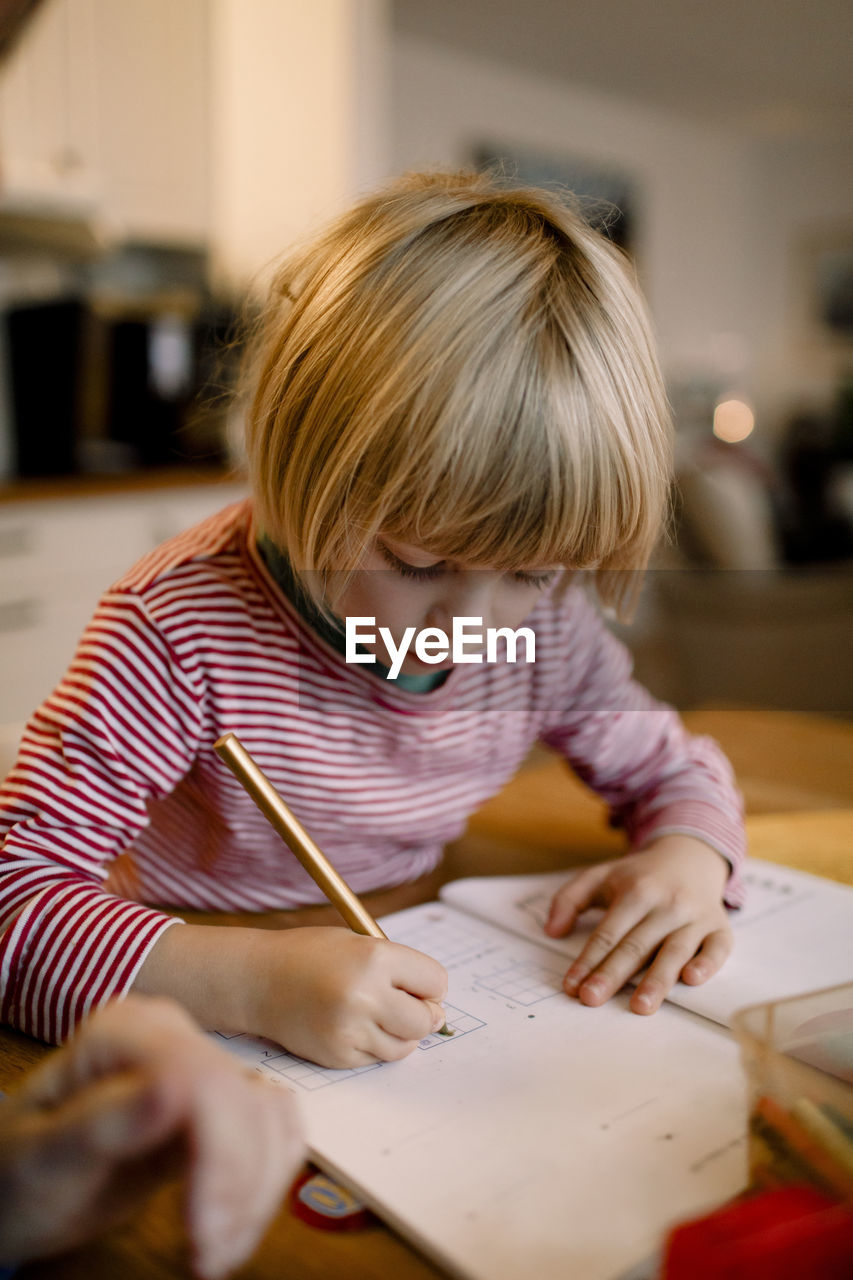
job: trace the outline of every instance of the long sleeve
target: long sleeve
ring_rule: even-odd
[[[740,869],[745,852],[742,800],[726,757],[712,739],[689,734],[674,709],[658,701],[631,677],[632,660],[627,650],[607,629],[589,602],[579,595],[573,603],[571,668],[575,672],[568,698],[551,712],[542,740],[565,757],[581,779],[608,802],[614,823],[626,829],[632,848],[640,848],[656,836],[676,832],[697,836],[717,849],[733,868],[726,890],[726,904],[737,907],[744,900]]]
[[[30,720],[16,765],[0,793],[0,832],[4,837],[0,856],[0,978],[3,1020],[52,1043],[64,1039],[79,1019],[114,994],[126,991],[156,939],[175,921],[165,914],[104,892],[103,883],[110,863],[148,823],[148,802],[169,792],[192,765],[199,734],[199,697],[192,674],[182,669],[140,600],[130,592],[106,594],[63,681]]]

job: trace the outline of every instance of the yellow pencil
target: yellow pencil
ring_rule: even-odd
[[[387,940],[387,936],[346,882],[328,860],[241,743],[235,734],[227,733],[214,744],[214,749],[222,760],[227,764],[251,798],[353,931],[360,934]],[[445,1025],[438,1034],[451,1034]]]

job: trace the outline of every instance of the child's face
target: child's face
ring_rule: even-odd
[[[412,545],[381,535],[367,548],[361,566],[336,604],[335,613],[342,619],[361,616],[375,618],[377,640],[373,646],[365,645],[384,666],[391,666],[391,658],[377,631],[386,626],[398,645],[406,628],[438,627],[450,636],[454,617],[482,618],[482,629],[505,627],[517,629],[530,613],[544,590],[556,580],[560,567],[526,567],[513,573],[466,566],[464,562],[446,561]],[[423,663],[411,645],[400,670],[411,675],[445,669],[453,665],[450,656],[439,663]],[[465,652],[477,652],[472,645]]]

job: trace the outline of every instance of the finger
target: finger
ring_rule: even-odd
[[[596,865],[580,872],[557,891],[552,900],[544,930],[550,937],[561,937],[568,933],[573,927],[580,914],[599,901],[598,894],[611,869],[610,863]]]
[[[108,1156],[117,1160],[138,1156],[161,1144],[174,1128],[178,1118],[177,1100],[161,1082],[141,1073],[129,1072],[94,1082],[56,1110],[44,1112],[44,1122],[58,1144],[73,1143],[78,1151],[94,1156]]]
[[[681,974],[682,980],[689,985],[701,985],[719,970],[733,950],[734,940],[731,926],[726,927],[715,931],[707,936],[695,957],[686,964]]]
[[[40,1188],[39,1196],[23,1195],[22,1210],[5,1233],[4,1243],[14,1257],[25,1259],[71,1248],[117,1224],[144,1203],[153,1190],[176,1171],[181,1152],[177,1141],[164,1135],[161,1124],[151,1127],[150,1091],[140,1081],[123,1077],[101,1081],[61,1107],[30,1114],[28,1127],[19,1132],[18,1149],[25,1178],[22,1190]]]
[[[648,970],[643,976],[631,998],[629,1005],[633,1012],[646,1015],[656,1011],[678,981],[685,964],[694,958],[702,938],[701,932],[694,925],[674,931],[663,943]]]
[[[231,1105],[224,1109],[231,1114],[199,1116],[201,1153],[190,1173],[187,1203],[188,1228],[194,1247],[194,1263],[197,1274],[208,1280],[217,1280],[248,1259],[277,1209],[304,1156],[304,1146],[294,1100],[288,1092],[258,1079],[237,1084],[232,1080],[217,1081],[216,1100],[209,1105],[221,1107],[223,1098]]]
[[[28,1077],[22,1093],[31,1101],[43,1106],[56,1106],[65,1099],[76,1095],[92,1081],[134,1070],[147,1071],[157,1075],[166,1061],[178,1062],[181,1057],[180,1042],[198,1034],[186,1012],[170,1000],[158,997],[128,997],[124,1001],[112,1000],[78,1025],[69,1039],[58,1052],[51,1054]]]
[[[434,1002],[418,999],[399,989],[393,989],[383,1001],[381,1013],[377,1019],[380,1028],[390,1035],[405,1040],[421,1040],[444,1024],[445,1015],[440,1005]]]
[[[373,1029],[369,1038],[368,1048],[374,1059],[383,1062],[399,1061],[410,1054],[417,1047],[420,1038],[405,1039],[391,1035],[377,1025]]]
[[[394,986],[414,996],[440,1002],[446,997],[448,980],[446,970],[438,961],[419,951],[401,944],[392,944],[394,948],[391,979]]]
[[[68,1047],[64,1047],[51,1053],[35,1068],[26,1077],[15,1097],[35,1106],[47,1108],[56,1107],[67,1098],[73,1096],[79,1087],[79,1082],[75,1082],[74,1073],[71,1067],[71,1054]]]
[[[643,921],[654,921],[654,913],[649,917],[646,902],[632,894],[614,903],[591,934],[584,947],[569,969],[564,979],[564,988],[569,995],[577,994],[582,984],[589,984],[587,995],[593,997],[585,1003],[600,1003],[619,988],[612,983],[621,976],[620,985],[644,963],[651,951],[665,934],[666,930],[651,922],[645,929],[638,928]]]

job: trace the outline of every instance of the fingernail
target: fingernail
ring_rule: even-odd
[[[604,980],[594,977],[592,977],[583,984],[584,991],[589,995],[596,996],[602,995],[605,991],[606,987]]]
[[[636,994],[633,1002],[635,1006],[643,1010],[651,1010],[653,1003],[652,998],[648,993]]]
[[[576,968],[572,967],[568,971],[564,980],[564,987],[568,992],[573,993],[584,979],[586,971],[581,968]]]

